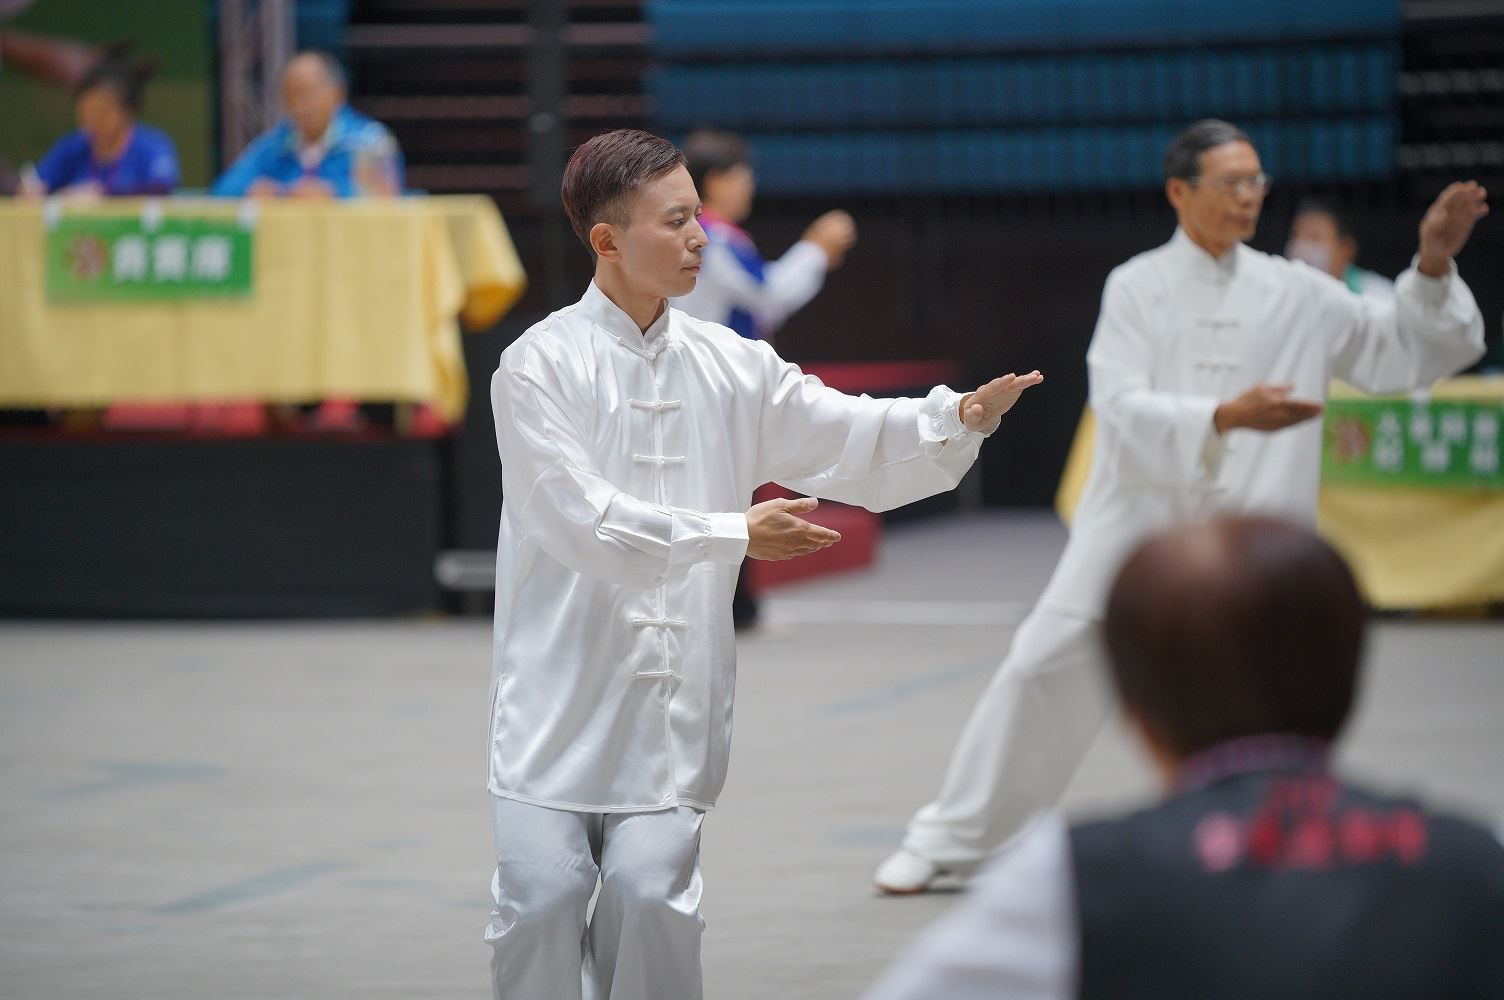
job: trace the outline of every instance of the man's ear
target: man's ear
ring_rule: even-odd
[[[617,262],[620,257],[620,252],[617,246],[617,231],[616,227],[606,222],[597,222],[591,229],[588,235],[590,245],[598,258],[612,262]]]
[[[1179,210],[1190,186],[1187,181],[1179,177],[1167,179],[1165,189],[1166,196],[1172,206]]]

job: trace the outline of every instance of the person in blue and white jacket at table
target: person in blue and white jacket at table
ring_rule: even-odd
[[[213,186],[213,193],[222,196],[340,198],[359,196],[395,196],[403,188],[403,164],[397,144],[386,127],[348,106],[345,73],[334,57],[319,51],[304,51],[288,62],[281,81],[285,118],[253,142]]]

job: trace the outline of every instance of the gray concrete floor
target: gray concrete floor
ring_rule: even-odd
[[[305,624],[4,624],[0,632],[0,996],[8,998],[478,998],[487,996],[489,832],[482,772],[489,626],[476,620]],[[704,833],[706,995],[713,1000],[854,997],[914,932],[954,902],[953,894],[892,901],[874,895],[868,880],[912,809],[932,793],[959,727],[1049,570],[1064,535],[1047,515],[966,515],[891,531],[875,571],[787,589],[768,603],[767,625],[741,643],[737,727],[731,780]],[[1364,699],[1343,759],[1348,771],[1487,817],[1504,817],[1504,623],[1408,622],[1378,624]],[[1101,811],[1151,796],[1154,787],[1140,754],[1116,725],[1100,738],[1066,799],[1072,813]]]

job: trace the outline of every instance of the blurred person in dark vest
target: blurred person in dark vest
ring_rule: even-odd
[[[1504,849],[1494,832],[1416,802],[1354,785],[1332,773],[1330,754],[1350,714],[1360,674],[1367,614],[1350,571],[1339,555],[1309,529],[1262,518],[1228,518],[1154,534],[1131,554],[1110,591],[1103,628],[1113,681],[1129,719],[1169,786],[1163,802],[1124,817],[1071,826],[1043,814],[975,880],[965,901],[925,933],[868,995],[868,1000],[932,997],[1087,998],[1461,998],[1504,997]]]

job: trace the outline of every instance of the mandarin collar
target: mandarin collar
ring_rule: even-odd
[[[326,157],[340,145],[350,131],[350,118],[353,113],[348,104],[342,104],[332,116],[323,134],[311,143],[306,143],[295,125],[290,118],[282,118],[281,123],[287,130],[285,145],[295,156],[305,149],[321,148],[322,154]]]
[[[1191,240],[1182,228],[1177,227],[1169,243],[1174,257],[1188,267],[1194,276],[1209,280],[1224,282],[1235,276],[1239,259],[1243,252],[1243,245],[1239,242],[1219,257],[1215,257]]]
[[[1252,773],[1272,771],[1310,771],[1323,772],[1329,769],[1332,750],[1330,743],[1312,737],[1285,733],[1267,733],[1233,739],[1200,751],[1182,762],[1174,784],[1178,792],[1195,791],[1229,777]]]
[[[581,302],[593,322],[624,346],[640,354],[655,354],[667,344],[672,308],[666,304],[663,312],[646,331],[641,331],[634,320],[612,301],[606,295],[592,280]]]

